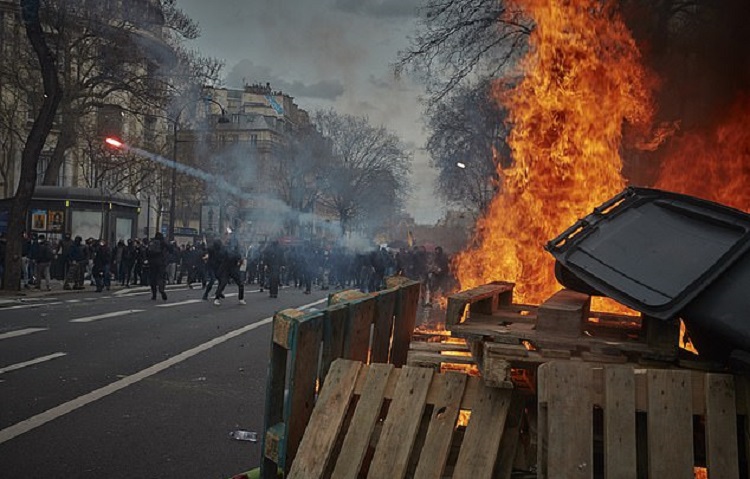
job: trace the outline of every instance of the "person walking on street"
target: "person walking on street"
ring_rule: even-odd
[[[204,256],[206,276],[205,274],[206,285],[202,299],[206,302],[217,277],[218,272],[223,260],[223,246],[221,240],[217,238],[213,241],[212,245],[208,247],[206,255]]]
[[[148,243],[146,250],[149,268],[149,282],[152,294],[151,300],[156,300],[157,290],[161,295],[162,300],[167,300],[167,295],[165,291],[165,276],[166,264],[169,246],[164,239],[161,232],[157,232],[154,237]]]
[[[46,285],[46,290],[51,291],[50,282],[51,278],[50,267],[52,261],[54,257],[54,253],[51,246],[47,241],[45,235],[40,235],[38,239],[38,245],[36,263],[36,273],[37,281],[34,289],[41,289],[41,283],[44,278]]]
[[[240,268],[242,261],[242,257],[236,240],[230,240],[229,244],[225,250],[225,254],[222,255],[222,260],[220,264],[218,272],[219,282],[214,300],[214,304],[218,306],[221,304],[221,299],[224,298],[223,291],[231,278],[238,286],[239,295],[238,293],[239,304],[245,305],[244,294],[244,283],[240,275]]]

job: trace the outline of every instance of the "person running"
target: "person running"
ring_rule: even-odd
[[[230,240],[229,244],[225,250],[225,252],[222,256],[218,271],[219,284],[216,293],[214,304],[218,306],[221,305],[221,299],[224,298],[223,291],[231,278],[238,286],[238,292],[239,304],[245,305],[244,294],[244,283],[240,275],[240,268],[242,261],[242,257],[236,240]]]
[[[217,277],[218,271],[222,263],[223,251],[223,246],[221,240],[217,238],[213,241],[212,245],[208,247],[206,254],[204,257],[205,265],[205,271],[206,287],[202,299],[206,302]]]

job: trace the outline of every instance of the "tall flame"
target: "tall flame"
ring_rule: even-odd
[[[707,132],[691,132],[674,139],[671,148],[662,164],[656,187],[704,198],[750,212],[750,128],[750,98],[742,96],[738,99],[725,117],[714,129]]]
[[[507,106],[513,128],[509,141],[515,165],[500,172],[504,187],[477,225],[476,247],[459,254],[454,264],[462,289],[497,280],[515,281],[518,299],[523,302],[540,302],[559,288],[553,274],[553,259],[543,251],[543,244],[623,188],[622,163],[619,152],[624,122],[647,125],[652,115],[651,78],[641,66],[641,57],[634,40],[610,2],[595,0],[516,0],[518,4],[537,24],[529,40],[529,54],[522,63],[523,80],[509,92],[498,83],[494,91],[495,98]]]

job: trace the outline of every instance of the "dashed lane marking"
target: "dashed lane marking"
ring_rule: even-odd
[[[26,335],[47,330],[49,328],[27,328],[22,330],[11,331],[6,333],[0,334],[0,340],[5,339]]]
[[[0,374],[30,366],[51,360],[61,357],[66,356],[67,353],[58,352],[53,354],[34,359],[24,362],[0,368]]]
[[[82,323],[96,321],[102,319],[112,318],[141,312],[146,311],[139,309],[132,310],[119,311],[108,313],[92,316],[80,318],[70,320],[70,322],[77,323]]]
[[[190,299],[192,300],[181,301],[183,302],[169,303],[165,303],[156,305],[156,307],[164,308],[168,307],[172,307],[190,304],[202,302],[202,300],[200,299]]]
[[[25,420],[0,430],[0,445],[14,438],[100,399],[156,374],[172,366],[236,337],[272,322],[273,317],[269,317],[233,331],[190,349],[115,382],[65,403]],[[298,307],[298,309],[305,309],[326,302],[327,298]]]

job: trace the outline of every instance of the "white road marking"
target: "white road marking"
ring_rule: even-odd
[[[145,311],[144,310],[136,309],[134,310],[127,310],[108,313],[92,316],[74,319],[69,322],[80,323],[91,322],[93,321],[132,314]]]
[[[60,302],[42,303],[30,304],[26,304],[14,306],[3,308],[0,310],[12,310],[32,308],[39,308],[43,306],[59,305],[64,303],[61,300]]]
[[[0,334],[0,340],[5,339],[21,336],[47,330],[47,328],[28,328],[19,330],[8,332],[9,333]]]
[[[4,429],[0,430],[0,445],[18,436],[43,425],[51,421],[116,392],[162,371],[172,366],[234,338],[272,322],[273,317],[269,317],[233,331],[190,349],[115,382],[48,410]],[[298,309],[305,309],[327,301],[327,297],[318,301],[298,307]]]
[[[66,356],[67,353],[58,352],[53,354],[31,360],[13,365],[7,366],[3,368],[0,368],[0,374],[19,369],[44,362],[61,357]]]
[[[167,307],[171,307],[202,302],[202,300],[200,299],[190,299],[192,300],[181,301],[183,302],[169,303],[165,303],[156,305],[156,307],[166,308]]]
[[[71,299],[64,302],[69,303],[79,303],[83,300],[79,299]]]

